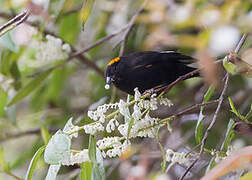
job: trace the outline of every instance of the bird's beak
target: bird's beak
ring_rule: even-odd
[[[110,87],[110,83],[111,85],[112,79],[110,77],[106,77],[106,82],[105,89],[109,89]]]
[[[110,85],[111,84],[111,80],[113,80],[109,77],[106,77],[106,84]]]

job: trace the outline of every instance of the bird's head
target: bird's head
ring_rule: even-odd
[[[105,75],[106,83],[105,88],[108,89],[110,88],[110,84],[114,82],[115,81],[116,69],[120,59],[119,57],[112,59],[107,65],[107,67],[105,71]]]

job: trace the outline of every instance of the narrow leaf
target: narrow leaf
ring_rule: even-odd
[[[44,142],[44,144],[48,144],[49,141],[51,137],[49,132],[47,128],[43,126],[42,128],[41,126],[40,132],[41,130],[41,135]]]
[[[7,107],[5,108],[6,114],[8,120],[11,124],[16,125],[16,107],[14,104],[13,106]]]
[[[124,117],[124,122],[126,123],[130,123],[132,118],[130,112],[129,107],[125,107],[127,108],[125,109],[126,115]],[[128,94],[126,103],[128,104],[130,101],[130,94],[129,96]]]
[[[215,157],[212,157],[206,169],[205,174],[209,172],[215,165],[216,164],[215,161]]]
[[[35,170],[36,165],[40,156],[41,156],[44,151],[46,146],[41,146],[43,147],[40,147],[34,155],[30,162],[26,175],[25,180],[31,180]]]
[[[60,169],[61,165],[50,165],[50,167],[49,167],[47,175],[45,180],[56,180],[56,175],[57,177],[58,172]]]
[[[92,169],[92,162],[84,162],[81,164],[80,179],[81,180],[89,180],[91,179]]]
[[[96,0],[83,0],[83,5],[81,11],[81,17],[82,25],[82,29],[84,29],[84,26],[88,18],[91,13],[93,6],[93,5],[95,1]]]
[[[8,164],[5,160],[4,153],[4,149],[2,146],[0,149],[0,166],[1,166],[3,170],[8,171],[9,167],[8,169]]]
[[[130,137],[130,133],[134,122],[134,118],[132,117],[129,124],[127,134],[127,139],[128,141]]]
[[[97,163],[93,163],[92,171],[91,180],[105,180],[105,170],[103,162],[103,158],[99,149],[97,149],[96,157],[97,161]]]
[[[235,75],[236,73],[236,65],[231,62],[228,61],[227,57],[225,57],[223,61],[223,66],[227,72],[231,73],[229,74]]]
[[[252,116],[252,102],[251,105],[249,112],[248,112],[245,117],[249,122],[249,120]]]
[[[8,106],[10,106],[20,101],[30,94],[33,91],[47,78],[52,71],[54,69],[51,69],[41,74],[37,77],[29,82],[25,87],[21,89],[11,101],[11,102],[8,103]]]
[[[7,103],[7,100],[8,96],[6,92],[2,89],[0,87],[0,117],[1,117],[5,114],[5,110],[4,109]]]
[[[202,141],[203,133],[203,123],[204,117],[203,112],[204,108],[203,105],[200,109],[200,112],[196,127],[195,132],[195,138],[197,143],[200,143],[201,139]],[[204,96],[203,101],[205,103],[209,101],[212,96],[215,89],[216,88],[212,85],[211,85],[208,90]]]
[[[238,112],[238,111],[235,107],[233,102],[232,101],[230,97],[228,98],[231,109],[231,113],[232,112],[239,118],[245,121],[246,122],[247,122],[246,118]]]
[[[226,132],[224,141],[221,147],[221,150],[225,152],[227,151],[228,146],[229,146],[231,141],[234,136],[233,129],[235,123],[231,118],[228,124],[227,130]]]
[[[89,144],[88,151],[89,159],[94,163],[96,163],[96,137],[92,135],[90,135],[89,140]]]

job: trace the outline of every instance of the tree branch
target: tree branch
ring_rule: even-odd
[[[0,27],[0,37],[12,29],[24,22],[28,17],[30,13],[27,11],[25,11],[21,13],[16,16],[3,25],[1,26]]]
[[[119,56],[122,56],[124,53],[127,39],[134,25],[137,18],[143,10],[148,2],[148,0],[145,0],[143,4],[142,5],[131,19],[129,23],[126,27],[126,30],[123,36],[123,41],[122,39],[121,44]]]
[[[221,94],[219,98],[218,97],[219,102],[215,112],[213,118],[206,131],[202,139],[201,144],[200,152],[199,153],[198,158],[196,158],[193,162],[186,170],[180,178],[180,180],[183,180],[188,173],[190,171],[200,158],[204,150],[204,147],[209,133],[215,123],[223,102],[225,93],[226,93],[230,76],[230,75],[227,71],[226,76],[224,86]],[[235,53],[237,53],[239,52],[247,37],[247,34],[244,34],[237,45],[235,49]]]

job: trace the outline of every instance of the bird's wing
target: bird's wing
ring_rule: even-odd
[[[124,63],[128,64],[131,67],[137,67],[135,68],[145,67],[147,68],[151,66],[151,65],[155,65],[161,63],[161,62],[167,64],[175,64],[180,63],[178,64],[183,64],[187,65],[195,62],[195,59],[189,56],[184,55],[174,51],[166,51],[160,52],[150,51],[147,51],[143,52],[139,52],[130,54],[126,56],[120,57],[125,60],[123,61],[128,61]]]

